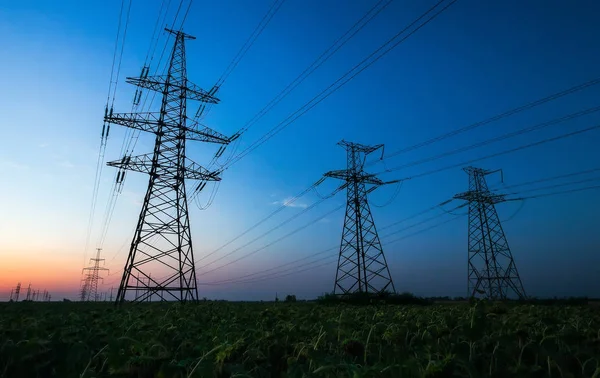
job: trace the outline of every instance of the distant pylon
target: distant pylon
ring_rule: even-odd
[[[14,290],[14,294],[15,295],[11,294],[11,300],[15,301],[16,303],[19,299],[19,298],[21,287],[21,282],[18,282],[18,283],[15,289]]]
[[[96,257],[89,260],[94,264],[90,267],[84,268],[83,270],[88,272],[86,275],[86,283],[84,284],[85,290],[85,301],[99,301],[98,292],[98,282],[103,279],[100,275],[100,271],[109,271],[109,269],[101,267],[100,262],[105,260],[100,258],[100,254],[101,248],[97,248]]]
[[[189,122],[186,114],[187,100],[195,100],[205,103],[219,103],[213,91],[207,92],[190,82],[187,77],[185,46],[185,39],[196,39],[182,32],[165,29],[176,37],[166,75],[148,76],[146,70],[139,78],[128,78],[127,82],[140,88],[156,91],[163,95],[160,112],[112,114],[112,110],[104,119],[108,122],[156,134],[153,153],[136,156],[126,155],[120,160],[107,163],[111,166],[135,171],[150,174],[150,179],[116,298],[117,304],[127,300],[138,302],[145,301],[148,296],[156,295],[162,300],[195,301],[198,297],[196,277],[188,210],[185,179],[200,180],[199,188],[209,181],[220,181],[219,172],[211,172],[188,159],[186,155],[186,140],[193,140],[227,145],[233,140],[197,122]],[[117,175],[117,181],[122,180],[122,175]],[[156,273],[150,277],[152,270]]]
[[[453,198],[467,200],[469,205],[468,216],[468,296],[473,297],[483,297],[494,300],[503,300],[508,298],[511,291],[520,299],[524,299],[526,295],[515,263],[494,204],[507,201],[504,195],[492,193],[488,188],[485,176],[495,172],[473,167],[468,167],[463,170],[469,174],[469,191],[458,194]]]
[[[31,299],[31,282],[28,287],[26,297],[26,301],[32,300]]]
[[[398,182],[398,181],[383,182],[373,174],[366,173],[363,169],[365,161],[367,155],[383,147],[383,144],[372,146],[363,145],[342,140],[339,144],[347,150],[347,169],[327,172],[324,176],[344,180],[347,191],[347,204],[334,288],[334,294],[346,295],[358,292],[376,294],[388,291],[395,293],[395,289],[370,209],[367,197],[370,192],[383,185]],[[368,190],[366,184],[371,186]]]

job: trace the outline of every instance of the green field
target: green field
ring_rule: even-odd
[[[379,306],[321,305],[313,303],[248,303],[203,302],[189,305],[149,303],[117,309],[109,303],[0,303],[0,377],[344,377],[600,377],[600,308],[593,306],[582,307],[485,304],[450,304],[426,306],[409,306],[391,305]]]

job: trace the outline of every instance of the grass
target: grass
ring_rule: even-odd
[[[318,377],[600,377],[600,309],[595,306],[554,306],[531,304],[512,305],[492,303],[458,304],[352,306],[347,304],[285,303],[234,303],[209,301],[196,304],[148,303],[118,309],[107,303],[0,303],[0,377]]]

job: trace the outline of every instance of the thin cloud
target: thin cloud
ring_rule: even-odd
[[[281,201],[276,201],[271,203],[274,205],[277,205],[294,208],[307,208],[308,206],[307,204],[296,202],[297,201],[292,202],[294,198],[290,197],[289,197]]]

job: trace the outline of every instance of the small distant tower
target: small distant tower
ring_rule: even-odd
[[[100,275],[100,271],[110,271],[106,268],[100,267],[100,262],[105,260],[100,258],[100,254],[101,248],[97,248],[96,258],[89,259],[93,262],[93,266],[85,268],[84,267],[84,271],[88,271],[84,285],[84,289],[82,291],[82,297],[89,301],[91,300],[95,301],[99,301],[98,292],[98,281],[104,279]]]
[[[18,283],[15,289],[14,290],[14,296],[11,292],[11,300],[15,301],[16,303],[19,299],[19,298],[21,287],[21,282],[18,282]]]
[[[334,294],[346,295],[358,292],[376,294],[388,291],[395,293],[395,289],[368,202],[368,194],[380,186],[398,182],[398,181],[383,182],[373,174],[365,172],[363,168],[366,156],[378,150],[383,148],[383,144],[370,146],[349,142],[343,140],[337,144],[347,149],[347,169],[327,172],[324,176],[344,180],[347,191],[347,203],[334,289]]]
[[[527,298],[515,263],[496,210],[495,205],[506,201],[504,195],[491,193],[484,177],[495,172],[473,167],[468,167],[463,170],[469,174],[469,190],[453,197],[468,201],[469,206],[468,235],[468,296],[473,297],[483,297],[493,300],[503,300],[508,298],[510,291],[520,299]]]
[[[31,299],[31,284],[29,284],[27,291],[26,297],[26,301],[32,300]]]

